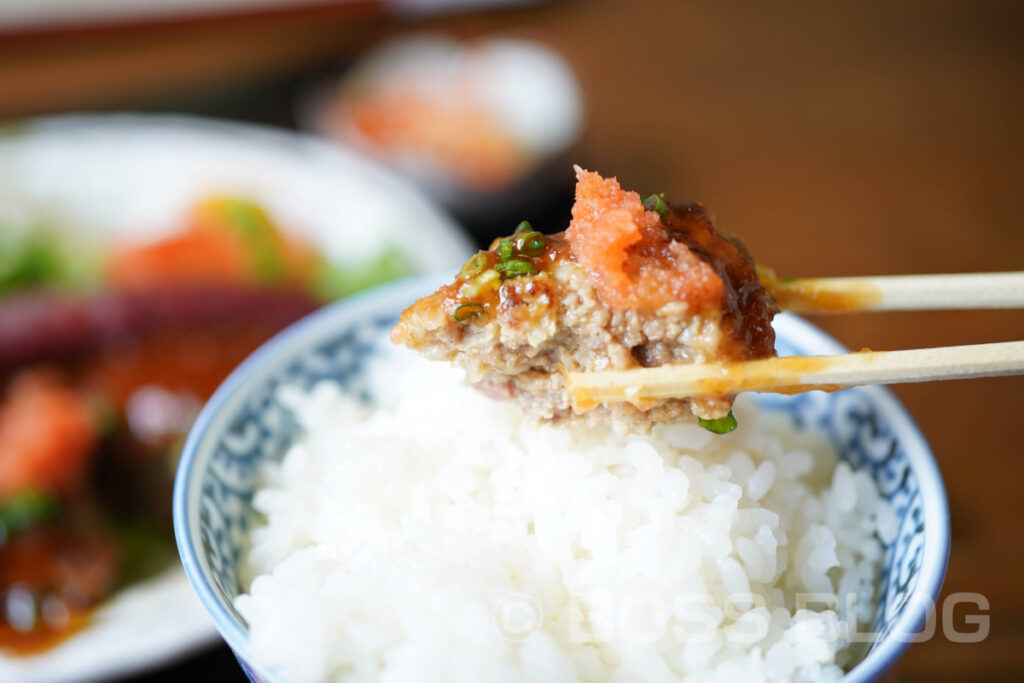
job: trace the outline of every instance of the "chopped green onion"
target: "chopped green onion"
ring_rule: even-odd
[[[466,278],[472,278],[480,274],[487,267],[487,257],[482,253],[478,253],[464,264],[460,271],[460,276]]]
[[[515,242],[516,249],[520,252],[525,253],[531,256],[537,256],[542,253],[546,246],[546,238],[540,232],[532,231],[533,232],[523,233],[517,236]]]
[[[154,576],[167,569],[177,558],[177,554],[174,550],[173,538],[167,538],[167,532],[156,520],[143,516],[126,515],[119,516],[113,521],[120,552],[121,561],[117,585],[123,587]]]
[[[710,419],[698,418],[698,422],[700,426],[715,434],[725,434],[734,430],[738,425],[737,420],[731,410],[727,415],[716,419]]]
[[[453,314],[454,321],[462,322],[472,317],[478,317],[482,316],[484,309],[483,304],[475,302],[467,302],[459,305],[455,310]]]
[[[9,223],[0,215],[0,297],[14,291],[36,288],[45,288],[65,290],[93,290],[99,284],[102,268],[98,257],[88,243],[79,243],[58,227],[40,221],[29,224]]]
[[[514,250],[514,247],[512,241],[508,239],[501,239],[499,241],[497,250],[500,261],[505,262],[512,258]]]
[[[59,280],[62,270],[62,257],[58,252],[56,240],[51,241],[37,232],[32,232],[18,240],[10,239],[5,235],[0,235],[3,241],[0,245],[0,291],[44,285]],[[6,231],[8,227],[2,226],[0,231]]]
[[[119,425],[119,413],[111,401],[105,396],[101,394],[91,394],[89,399],[99,433],[103,435],[109,435],[116,431]]]
[[[536,268],[532,262],[516,259],[511,259],[496,265],[495,270],[509,277],[531,274],[536,273]]]
[[[642,200],[643,205],[646,210],[656,211],[662,218],[666,217],[670,210],[668,206],[665,202],[661,194],[653,194],[646,197]]]
[[[331,301],[408,274],[414,270],[408,259],[400,249],[389,245],[375,255],[361,261],[353,260],[336,263],[323,259],[313,272],[312,288],[315,294],[324,301]]]
[[[460,296],[470,298],[479,295],[484,288],[490,285],[495,289],[499,286],[500,280],[500,275],[492,269],[488,269],[479,275],[463,284],[459,292]]]
[[[48,520],[54,516],[58,509],[58,501],[52,496],[44,492],[34,489],[27,489],[0,503],[0,546],[4,539],[12,534]]]
[[[525,233],[534,231],[530,222],[524,220],[518,224],[515,230],[515,234]]]
[[[242,239],[248,248],[254,276],[262,283],[279,281],[286,273],[287,268],[278,247],[276,230],[264,210],[257,204],[247,200],[227,198],[220,202],[218,206],[226,220],[226,226]]]

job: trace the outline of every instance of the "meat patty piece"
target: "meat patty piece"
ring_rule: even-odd
[[[278,330],[316,309],[319,303],[310,295],[300,290],[238,287],[169,288],[140,291],[119,291],[103,292],[93,296],[70,296],[58,293],[35,291],[9,296],[0,300],[0,374],[34,362],[61,358],[102,348],[117,340],[152,333],[218,324],[244,324],[256,319],[270,330]]]
[[[728,414],[733,397],[707,397],[580,407],[572,407],[565,388],[566,373],[659,366],[667,363],[714,362],[757,359],[775,355],[771,319],[778,310],[770,294],[761,286],[751,258],[739,240],[719,233],[699,204],[666,202],[658,195],[642,199],[637,193],[623,190],[617,181],[577,168],[576,199],[567,231],[544,237],[524,224],[509,238],[500,239],[468,261],[452,283],[408,307],[391,333],[391,339],[435,359],[449,360],[466,369],[469,381],[490,395],[517,401],[528,415],[543,421],[582,420],[589,424],[610,423],[621,429],[647,430],[656,422],[675,421],[691,413],[711,420]]]

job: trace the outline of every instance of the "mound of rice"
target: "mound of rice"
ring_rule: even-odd
[[[371,410],[353,401],[335,384],[321,383],[308,393],[287,389],[279,395],[307,432],[280,462],[269,466],[253,505],[266,518],[253,532],[247,561],[252,583],[235,605],[249,623],[252,652],[291,681],[473,682],[553,681],[822,681],[838,679],[859,654],[847,635],[872,621],[881,543],[896,534],[895,518],[869,477],[842,464],[822,441],[740,400],[735,409],[741,426],[731,434],[717,437],[690,423],[659,427],[649,436],[530,425],[513,405],[492,401],[461,385],[460,371],[391,349],[369,370],[379,403]]]

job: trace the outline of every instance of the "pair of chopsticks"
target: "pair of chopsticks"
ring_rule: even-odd
[[[836,389],[858,385],[915,382],[1024,374],[1024,341],[884,352],[865,351],[845,355],[773,358],[743,362],[675,365],[617,371],[569,373],[566,387],[574,405],[581,409],[606,402],[627,401],[638,403],[659,399],[730,395],[746,391],[781,393]],[[796,312],[821,313],[939,309],[1024,308],[1024,272],[976,274],[864,277],[778,280],[769,270],[760,271],[762,282],[783,309]]]

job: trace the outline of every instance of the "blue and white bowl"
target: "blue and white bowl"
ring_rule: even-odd
[[[179,467],[174,497],[174,522],[179,549],[189,580],[248,675],[255,681],[282,681],[281,676],[258,665],[249,646],[246,623],[232,605],[242,589],[238,572],[253,514],[251,503],[260,463],[281,456],[298,432],[296,424],[273,397],[282,383],[309,387],[325,377],[337,381],[356,394],[365,393],[361,371],[377,340],[410,302],[434,289],[443,280],[433,276],[409,280],[342,301],[313,315],[277,336],[242,364],[212,397],[191,432]],[[820,429],[854,470],[868,470],[899,519],[899,535],[886,547],[874,633],[878,634],[868,655],[842,679],[848,682],[874,680],[893,665],[924,621],[939,593],[946,566],[949,546],[949,518],[944,486],[931,451],[909,415],[888,390],[880,387],[862,387],[829,394],[814,392],[795,396],[761,395],[757,400],[762,407],[788,415],[796,425]],[[785,313],[775,319],[780,355],[815,355],[845,353],[842,346],[806,321]]]

